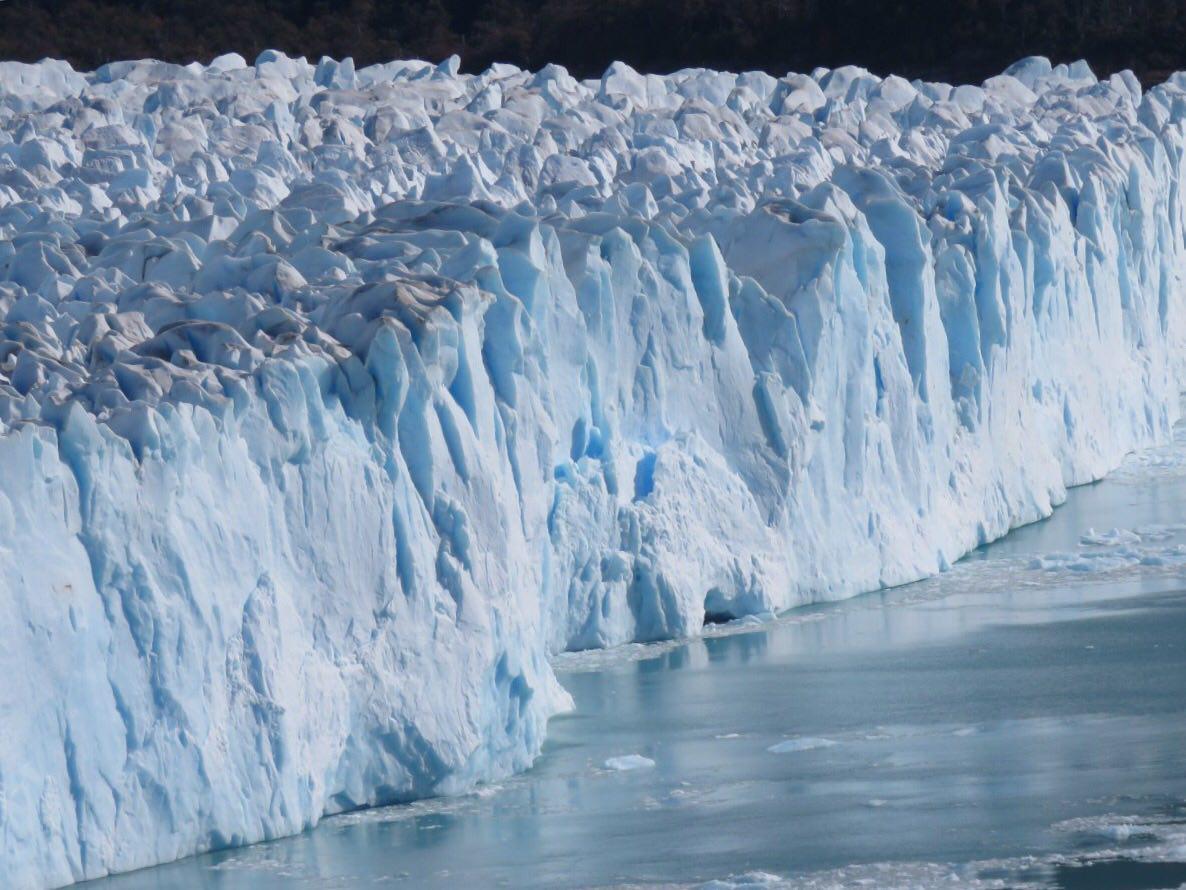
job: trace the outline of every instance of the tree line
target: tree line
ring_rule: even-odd
[[[478,72],[496,60],[532,68],[555,61],[579,76],[598,76],[610,62],[619,58],[644,71],[664,72],[691,66],[765,70],[776,74],[853,63],[875,71],[956,82],[978,82],[1026,55],[1043,54],[1058,62],[1086,58],[1099,75],[1130,67],[1147,85],[1186,65],[1186,3],[1175,0],[717,0],[1,0],[0,5],[0,59],[34,61],[46,57],[65,58],[77,68],[90,70],[112,60],[150,57],[174,62],[204,61],[233,50],[252,60],[264,48],[277,48],[291,55],[353,57],[358,65],[410,56],[435,60],[457,53],[465,70]]]

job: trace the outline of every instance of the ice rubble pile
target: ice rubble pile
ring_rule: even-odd
[[[60,63],[0,64],[0,875],[6,887],[56,884],[302,830],[330,811],[454,790],[525,767],[539,750],[547,717],[567,703],[546,659],[553,651],[696,633],[703,621],[773,610],[933,574],[975,545],[1047,513],[1069,485],[1099,477],[1127,451],[1168,434],[1182,365],[1183,165],[1186,76],[1144,93],[1129,73],[1098,82],[1087,68],[1028,60],[976,88],[877,78],[855,67],[783,77],[692,70],[658,78],[614,64],[599,81],[577,81],[559,67],[459,75],[456,63],[311,64],[268,51],[252,66],[231,55],[204,67],[126,61],[83,75]]]

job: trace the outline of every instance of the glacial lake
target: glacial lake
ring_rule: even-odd
[[[545,751],[532,771],[470,795],[340,816],[297,838],[203,856],[85,885],[89,890],[488,887],[926,888],[1042,888],[1131,890],[1179,887],[1186,877],[1186,436],[1172,446],[1135,456],[1106,481],[1074,490],[1054,516],[978,551],[938,579],[788,614],[761,626],[720,625],[696,641],[563,656],[556,663],[577,710],[552,722]]]

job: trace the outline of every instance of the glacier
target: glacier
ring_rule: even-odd
[[[1100,478],[1128,452],[1169,437],[1184,366],[1186,74],[1145,92],[1130,72],[1098,80],[1086,66],[1027,59],[980,86],[911,82],[850,67],[783,76],[692,70],[657,77],[615,63],[597,80],[577,80],[561,67],[460,74],[457,58],[355,67],[351,60],[310,62],[269,50],[251,64],[236,54],[186,66],[135,60],[80,74],[63,62],[0,63],[0,726],[0,884],[13,888],[53,886],[303,831],[336,811],[461,791],[530,766],[551,716],[571,706],[548,661],[557,652],[693,635],[704,625],[908,582],[943,570],[972,548],[1049,514],[1070,486]]]

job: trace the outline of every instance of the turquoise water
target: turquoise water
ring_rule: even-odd
[[[1180,443],[1132,462],[1112,480],[1076,490],[1050,521],[1025,528],[976,553],[939,579],[791,614],[760,628],[726,625],[697,641],[566,656],[556,663],[577,710],[552,722],[547,747],[533,771],[473,795],[346,815],[297,838],[211,855],[87,885],[106,890],[189,887],[235,890],[301,887],[572,887],[651,886],[779,887],[1164,888],[1186,881],[1186,533],[1186,445]],[[607,769],[608,759],[640,754],[654,765],[627,770]]]

